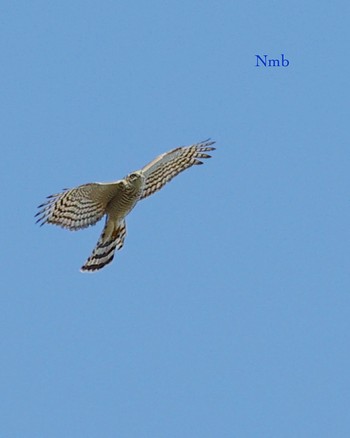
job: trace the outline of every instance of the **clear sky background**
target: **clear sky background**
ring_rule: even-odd
[[[2,1],[0,9],[1,212],[0,375],[0,437],[150,437],[183,438],[204,437],[350,437],[350,275],[349,2],[303,1],[65,1],[41,1]],[[81,274],[79,269],[95,245],[104,223],[78,232],[34,225],[36,208],[49,194],[87,182],[118,180],[169,149],[210,138],[218,143],[212,159],[180,175],[160,192],[140,203],[127,219],[128,233],[125,245],[108,267],[95,274]],[[288,67],[273,68],[255,67],[255,54],[279,58],[282,52],[291,63]]]

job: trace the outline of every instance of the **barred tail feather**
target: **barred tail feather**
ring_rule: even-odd
[[[81,269],[82,272],[87,271],[93,272],[102,268],[108,264],[113,260],[116,250],[119,250],[123,247],[126,234],[126,225],[124,220],[119,224],[111,223],[107,218],[106,224],[98,242],[92,253],[85,263]]]

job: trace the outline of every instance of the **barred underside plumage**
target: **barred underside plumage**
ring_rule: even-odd
[[[106,221],[105,226],[94,250],[80,270],[85,271],[95,271],[102,268],[113,260],[116,250],[120,250],[123,246],[126,235],[126,227],[125,218],[134,207],[139,200],[145,198],[159,190],[168,182],[180,173],[191,166],[203,164],[201,160],[212,157],[206,153],[215,149],[212,145],[216,142],[209,140],[189,146],[176,148],[159,156],[140,170],[130,174],[122,180],[109,183],[95,183],[85,184],[72,189],[66,189],[61,193],[48,196],[47,201],[39,206],[39,212],[35,215],[40,226],[46,223],[57,225],[70,230],[79,230],[95,224],[106,214]]]

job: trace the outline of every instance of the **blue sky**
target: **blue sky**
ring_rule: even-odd
[[[349,227],[350,222],[349,75],[349,7],[346,2],[162,1],[135,2],[63,0],[59,2],[33,1],[2,1],[0,13],[1,172],[3,209],[1,214],[2,244],[0,435],[6,437],[340,437],[349,436],[350,370],[350,322]],[[95,274],[83,274],[78,270],[95,245],[104,223],[76,233],[49,226],[40,228],[33,223],[36,207],[50,194],[91,181],[113,181],[141,167],[166,150],[210,138],[218,142],[211,160],[180,175],[160,192],[140,203],[127,219],[127,241],[110,266]],[[288,68],[255,68],[255,54],[279,57],[282,52],[290,61]]]

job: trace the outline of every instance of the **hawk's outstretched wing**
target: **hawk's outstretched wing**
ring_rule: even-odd
[[[159,156],[144,167],[141,170],[146,179],[144,185],[143,192],[140,199],[145,198],[162,188],[167,183],[181,172],[194,165],[198,165],[203,164],[201,159],[210,158],[211,156],[205,153],[216,149],[214,147],[210,147],[216,142],[208,140],[189,146],[176,148]]]
[[[78,230],[93,225],[101,219],[106,212],[106,207],[109,201],[117,194],[120,181],[112,183],[91,183],[82,185],[72,189],[66,189],[60,193],[48,196],[47,201],[39,206],[40,211],[35,215],[38,217],[37,221],[42,225],[46,223],[50,223],[71,230]]]

